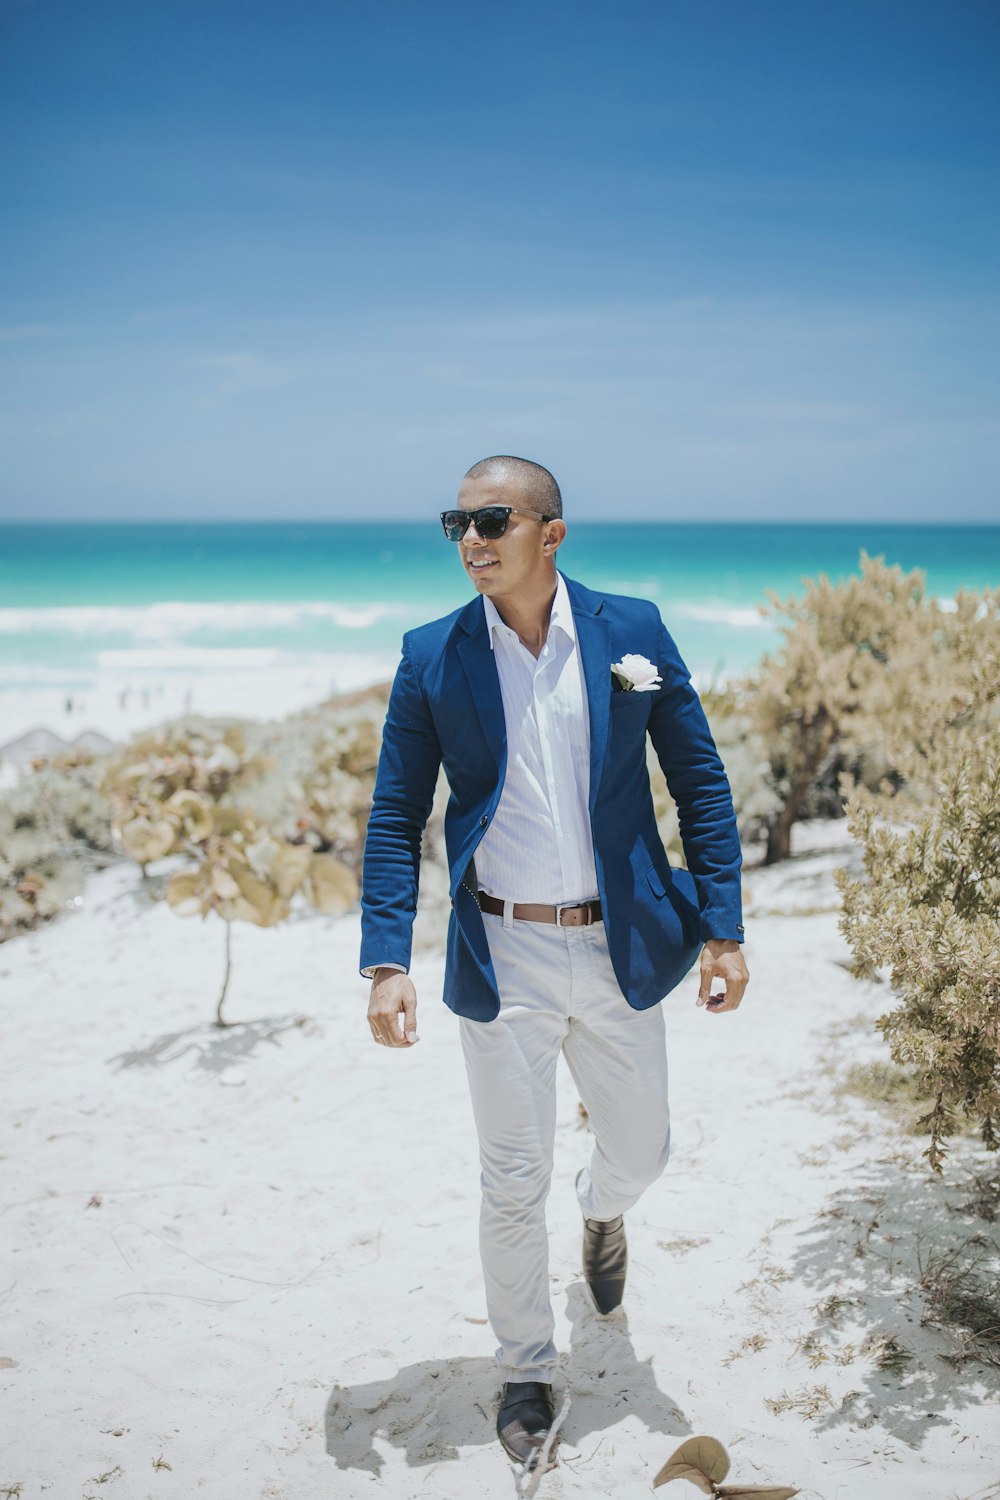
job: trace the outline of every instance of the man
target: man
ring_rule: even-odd
[[[741,854],[730,789],[696,692],[654,603],[589,589],[556,570],[555,555],[566,534],[559,488],[549,471],[527,460],[499,455],[479,462],[464,476],[455,507],[440,518],[478,595],[452,614],[406,633],[387,713],[363,863],[361,972],[373,979],[367,1017],[375,1042],[397,1048],[416,1044],[416,993],[408,971],[422,839],[442,763],[452,792],[444,820],[452,897],[443,999],[457,1013],[479,1141],[482,1191],[480,1245],[488,1311],[504,1381],[496,1429],[507,1454],[529,1467],[556,1462],[552,1377],[558,1363],[549,1293],[545,1207],[553,1164],[556,1064],[564,1053],[590,1120],[595,1149],[575,1184],[584,1223],[582,1270],[596,1308],[605,1315],[621,1304],[628,1261],[623,1215],[665,1168],[670,1146],[665,1027],[660,1003],[701,955],[699,1004],[715,1015],[738,1007],[749,977],[741,952]],[[649,734],[677,807],[688,870],[671,869],[656,829],[645,752]]]

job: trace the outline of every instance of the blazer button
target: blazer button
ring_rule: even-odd
[[[480,827],[487,827],[488,819],[486,815],[485,815],[480,818]]]

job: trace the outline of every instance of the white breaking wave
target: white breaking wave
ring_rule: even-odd
[[[20,607],[0,609],[0,636],[43,632],[102,636],[114,633],[125,634],[138,641],[172,641],[208,628],[223,631],[246,629],[288,629],[308,621],[326,621],[338,628],[363,629],[389,617],[405,618],[413,613],[413,607],[379,602],[368,604],[341,604],[329,601],[262,601],[247,600],[224,602],[200,601],[164,601],[146,605],[124,606],[119,605]]]

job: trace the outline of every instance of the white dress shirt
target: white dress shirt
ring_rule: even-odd
[[[507,767],[501,797],[493,818],[476,851],[475,866],[480,888],[495,897],[516,902],[566,903],[599,897],[588,805],[590,741],[587,695],[572,609],[564,579],[559,571],[545,644],[536,659],[504,621],[490,597],[482,596],[486,619],[498,671],[506,723]]]
[[[590,730],[587,692],[572,610],[564,578],[559,570],[546,639],[537,660],[503,619],[489,596],[482,596],[488,632],[497,667],[506,725],[507,765],[502,793],[493,820],[476,849],[475,862],[479,888],[504,901],[559,904],[599,898],[589,811]],[[402,964],[384,963],[377,967],[405,970]]]

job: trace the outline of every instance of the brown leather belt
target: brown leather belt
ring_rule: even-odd
[[[536,903],[512,903],[512,916],[516,919],[542,922],[568,926],[589,925],[602,920],[602,910],[600,900],[593,900],[559,906]],[[504,902],[479,890],[478,900],[481,911],[503,916]]]

